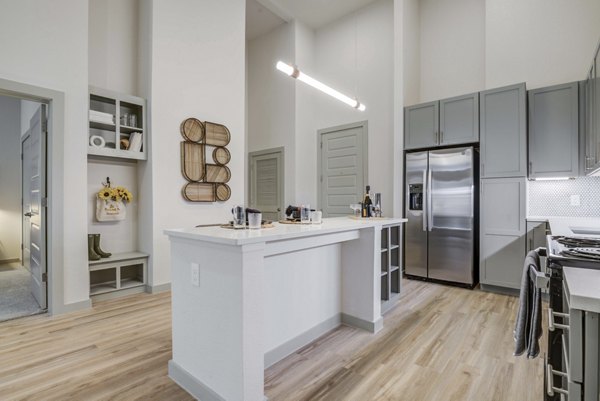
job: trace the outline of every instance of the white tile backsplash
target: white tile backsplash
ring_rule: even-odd
[[[560,181],[528,181],[528,216],[552,216],[575,217],[600,217],[600,177],[583,177],[572,180]],[[572,195],[579,195],[580,206],[571,206]],[[574,201],[578,197],[573,197]]]

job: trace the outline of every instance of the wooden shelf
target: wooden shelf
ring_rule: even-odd
[[[143,132],[143,128],[120,125],[119,127],[120,129],[120,133],[123,134],[130,134],[134,132]]]
[[[390,248],[390,250],[398,249],[399,247],[399,245],[391,245]]]
[[[122,279],[121,282],[120,288],[123,289],[131,288],[145,285],[144,282],[138,280],[132,279]]]
[[[389,250],[386,248],[382,248],[381,250],[382,254],[383,252],[387,252]]]
[[[88,150],[88,156],[95,156],[126,159],[142,160],[146,160],[146,156],[144,152],[136,152],[127,150],[107,148],[97,148],[89,145]]]
[[[89,123],[90,128],[108,131],[115,132],[116,130],[116,125],[114,124],[109,124],[90,120]]]
[[[381,271],[381,275],[382,277],[388,274],[388,272],[386,271]]]
[[[117,253],[108,258],[103,258],[99,260],[95,261],[89,261],[90,267],[93,266],[105,264],[110,263],[128,261],[136,259],[141,259],[150,257],[145,253],[134,251],[131,252],[121,253]]]
[[[390,273],[394,272],[398,270],[399,270],[399,266],[391,266],[390,271]]]
[[[117,287],[116,285],[116,281],[110,281],[106,282],[93,284],[90,287],[90,295],[96,295],[105,293],[115,291]]]

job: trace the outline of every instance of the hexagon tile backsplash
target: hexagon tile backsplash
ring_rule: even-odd
[[[575,217],[600,217],[600,177],[583,177],[572,180],[560,181],[528,181],[528,216],[552,216]],[[580,206],[571,206],[570,201],[572,195],[580,195]]]

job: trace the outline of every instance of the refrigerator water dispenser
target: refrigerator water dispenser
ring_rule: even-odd
[[[414,211],[423,211],[423,184],[409,184],[409,210]]]

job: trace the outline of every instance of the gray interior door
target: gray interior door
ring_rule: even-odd
[[[28,194],[24,197],[23,224],[28,226],[27,234],[30,240],[23,247],[27,248],[29,268],[31,275],[31,290],[34,297],[43,310],[47,307],[46,243],[45,220],[45,208],[43,204],[46,194],[45,170],[46,164],[45,156],[46,138],[46,105],[41,105],[30,121],[29,136],[23,141],[23,182]]]
[[[428,182],[429,188],[428,209],[429,221],[428,274],[429,278],[467,284],[473,284],[474,250],[474,183],[473,154],[473,148],[459,148],[455,149],[429,151],[429,175]]]
[[[22,139],[22,151],[23,158],[21,167],[22,193],[22,210],[23,214],[22,219],[22,264],[27,270],[31,272],[30,259],[30,223],[29,214],[31,211],[30,190],[31,172],[31,161],[25,161],[25,155],[30,154],[31,140],[29,129]]]
[[[427,278],[428,250],[428,237],[426,211],[427,205],[426,201],[427,195],[426,190],[427,182],[428,160],[428,152],[406,153],[406,215],[407,220],[406,224],[405,247],[405,269],[407,274]]]
[[[349,205],[362,201],[364,193],[367,161],[366,124],[360,123],[320,131],[320,205],[324,217],[346,216],[352,213]]]
[[[265,220],[277,221],[282,217],[281,212],[283,205],[283,149],[274,149],[265,151],[250,153],[250,207],[255,208],[261,211]]]

